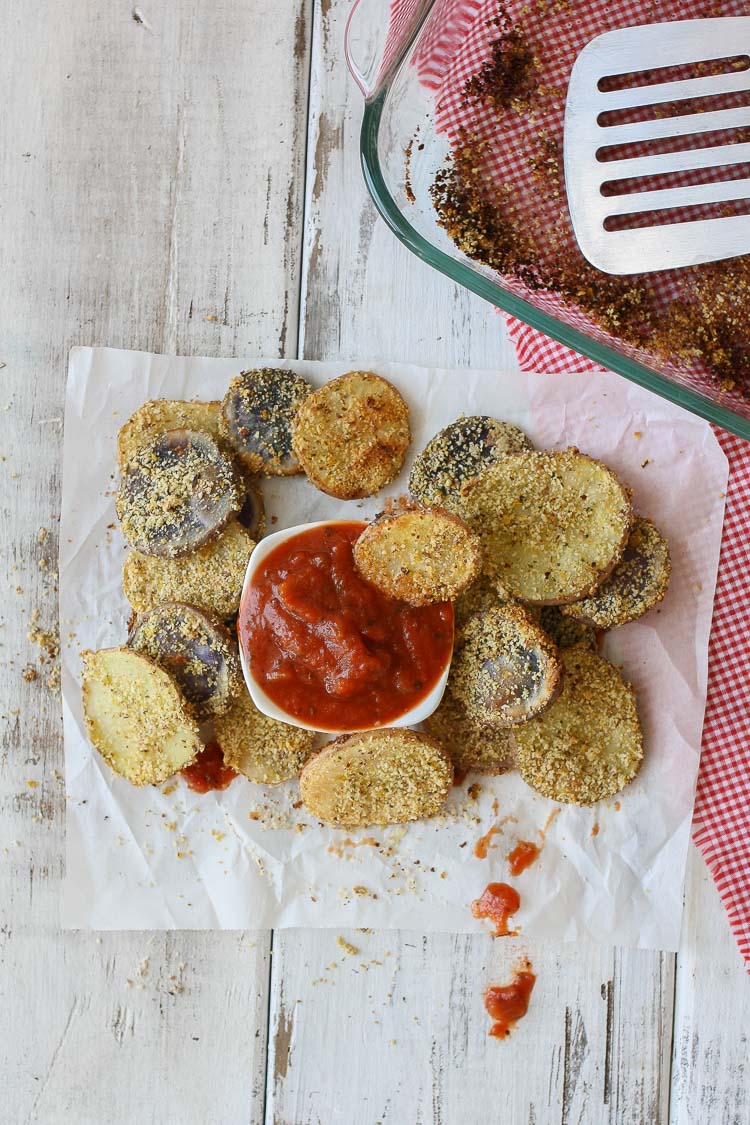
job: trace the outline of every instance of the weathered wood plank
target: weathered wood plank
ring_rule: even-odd
[[[75,342],[212,354],[273,354],[296,348],[310,0],[280,6],[272,0],[176,0],[113,4],[100,0],[49,0],[33,6],[11,0],[4,7],[0,76],[0,229],[4,274],[0,297],[0,400],[2,433],[0,547],[7,580],[0,641],[1,696],[0,1004],[4,1013],[2,1120],[61,1125],[204,1122],[214,1120],[243,1125],[263,1117],[269,938],[265,935],[59,933],[58,914],[63,863],[65,798],[59,701],[45,686],[46,671],[26,635],[33,608],[40,608],[40,627],[51,628],[56,616],[55,592],[41,558],[55,566],[62,406],[68,348]],[[31,661],[40,669],[36,682],[24,681],[21,670]]]
[[[644,952],[545,947],[466,936],[350,932],[342,935],[361,951],[350,957],[337,945],[337,933],[289,931],[274,934],[267,1120],[277,1125],[342,1122],[351,1125],[412,1122],[471,1125],[489,1121],[637,1125],[667,1121],[674,957]],[[358,164],[359,96],[340,59],[343,24],[350,6],[343,0],[333,0],[317,9],[313,43],[300,353],[310,358],[364,356],[440,365],[515,366],[500,318],[484,303],[435,274],[400,246],[375,214],[364,189]],[[532,1008],[517,1036],[503,1043],[490,1039],[481,996],[486,985],[505,981],[522,948],[539,974]]]
[[[671,1125],[744,1125],[750,1118],[750,979],[745,971],[716,888],[699,852],[693,846],[689,859],[685,911],[680,951],[677,958],[676,995],[672,1069]]]

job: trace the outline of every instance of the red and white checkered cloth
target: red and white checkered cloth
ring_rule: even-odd
[[[742,955],[750,969],[750,443],[717,429],[716,434],[730,463],[726,513],[710,645],[708,695],[693,827],[694,838],[706,859],[728,913]],[[454,141],[462,124],[477,125],[477,109],[464,106],[465,80],[478,72],[498,31],[488,21],[500,11],[499,0],[438,0],[428,18],[411,59],[424,86],[434,92],[435,124]],[[554,60],[544,82],[565,89],[570,66],[581,47],[596,34],[611,28],[674,18],[695,18],[719,14],[744,14],[745,0],[724,0],[719,13],[713,0],[682,0],[678,12],[663,0],[593,0],[583,5],[549,4],[539,26]],[[559,373],[602,370],[596,365],[510,316],[507,325],[523,370]],[[485,123],[490,144],[489,170],[501,180],[511,168],[515,184],[519,177],[538,204],[540,192],[529,177],[522,134],[529,126],[523,117],[503,121],[502,147],[497,144],[497,119],[489,111]],[[400,38],[418,11],[423,0],[392,0],[387,52],[392,58]],[[543,124],[553,136],[562,134],[562,99],[555,98]],[[527,0],[505,0],[505,9],[513,19]],[[551,312],[559,306],[556,294],[541,295]],[[603,336],[581,313],[580,324],[592,335]],[[666,280],[663,294],[667,300],[673,291]]]

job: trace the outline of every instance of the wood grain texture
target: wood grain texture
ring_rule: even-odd
[[[45,688],[45,671],[26,635],[33,608],[48,629],[57,615],[55,590],[39,560],[55,566],[62,408],[68,349],[79,343],[210,354],[272,354],[296,347],[310,10],[307,0],[278,7],[274,0],[146,1],[139,6],[102,0],[52,0],[34,5],[7,0],[0,72],[0,242],[5,280],[0,292],[1,555],[7,580],[0,641],[1,701],[0,1005],[3,1011],[3,1121],[45,1125],[208,1122],[214,1119],[219,1076],[223,1122],[243,1124],[263,1119],[269,937],[262,935],[61,933],[57,927],[63,866],[65,797],[59,700]],[[20,674],[29,661],[39,666],[39,679],[27,683]]]
[[[686,888],[686,903],[677,968],[672,1070],[672,1091],[670,1125],[745,1125],[750,1119],[750,978],[746,973],[715,886],[697,848],[691,847]]]

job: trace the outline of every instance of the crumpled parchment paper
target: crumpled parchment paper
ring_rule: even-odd
[[[529,375],[484,371],[426,369],[362,359],[349,363],[283,362],[277,360],[178,358],[115,350],[76,348],[71,354],[66,403],[60,561],[60,593],[67,802],[67,862],[62,924],[75,929],[246,928],[279,926],[412,928],[421,931],[480,931],[486,926],[472,918],[470,904],[491,880],[508,880],[507,855],[519,839],[544,841],[539,861],[513,881],[523,901],[514,921],[528,938],[586,940],[675,950],[679,939],[683,883],[705,702],[708,640],[723,518],[727,463],[708,424],[613,375]],[[115,519],[116,431],[148,397],[220,399],[232,374],[262,364],[292,367],[317,384],[352,368],[372,368],[396,384],[410,405],[414,455],[438,429],[464,412],[494,415],[520,424],[540,447],[573,445],[607,462],[633,490],[636,509],[652,517],[669,538],[673,559],[672,586],[659,610],[607,636],[604,651],[636,686],[645,735],[646,761],[637,779],[618,798],[587,809],[559,805],[534,795],[514,773],[494,778],[474,776],[452,791],[443,817],[410,826],[347,832],[322,827],[293,803],[299,800],[296,781],[272,789],[237,778],[226,791],[197,796],[179,778],[158,788],[136,789],[110,771],[85,738],[80,701],[80,650],[124,643],[129,609],[121,589],[121,568],[126,550]],[[324,517],[372,517],[388,496],[406,493],[409,463],[398,479],[376,499],[346,503],[324,496],[302,478],[264,481],[266,505],[275,529]],[[477,839],[499,823],[484,861],[472,853]]]

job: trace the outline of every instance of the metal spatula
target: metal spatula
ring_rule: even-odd
[[[728,167],[750,163],[750,143],[718,143],[699,148],[700,135],[719,130],[750,128],[750,104],[737,108],[712,108],[669,117],[681,107],[653,111],[648,120],[608,123],[610,113],[750,90],[750,16],[682,21],[626,28],[599,35],[583,48],[572,69],[567,96],[564,127],[564,165],[567,196],[574,231],[583,255],[599,270],[618,275],[671,269],[734,257],[750,253],[750,214],[690,217],[695,206],[750,199],[750,177],[728,179]],[[618,156],[616,147],[662,141],[666,138],[688,138],[679,142],[680,151]],[[659,175],[694,170],[702,182],[659,188]],[[671,69],[709,63],[714,73],[669,81]],[[657,212],[671,211],[668,225],[659,224]],[[672,221],[671,209],[686,209],[680,217],[688,221]],[[636,221],[645,224],[629,229],[606,229]],[[642,185],[630,182],[646,177],[658,178]]]

